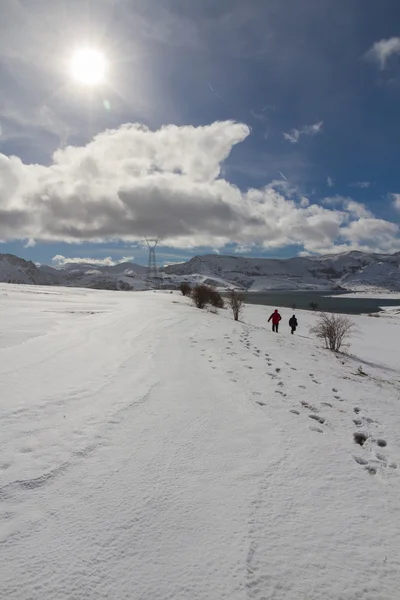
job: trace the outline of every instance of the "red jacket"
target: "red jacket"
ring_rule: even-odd
[[[268,320],[268,322],[272,319],[273,324],[278,324],[282,318],[277,309],[271,315]]]

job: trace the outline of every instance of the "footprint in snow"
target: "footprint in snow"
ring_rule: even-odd
[[[275,390],[275,393],[282,395],[284,397],[288,396],[280,390]]]
[[[257,404],[261,406],[266,406],[266,403],[261,401],[256,401]]]
[[[296,415],[300,415],[300,412],[299,411],[295,409],[290,409],[292,410],[288,411]]]
[[[306,389],[306,386],[304,385],[300,385],[297,387],[304,389]]]
[[[336,393],[338,392],[338,389],[334,388],[332,388],[332,391]]]
[[[320,424],[324,424],[326,420],[325,418],[320,416],[316,414],[310,414],[309,417],[310,418],[314,420],[319,422]]]
[[[312,382],[316,384],[320,385],[320,382],[316,381],[318,380],[312,379]]]
[[[353,433],[354,442],[359,445],[363,447],[368,438],[368,435],[362,432],[357,432]]]
[[[376,453],[376,459],[369,460],[366,458],[358,456],[354,456],[354,459],[356,462],[358,464],[365,467],[365,469],[369,474],[374,475],[378,472],[378,468],[386,468],[388,467],[392,469],[397,469],[397,465],[394,461],[388,464],[387,458],[381,453]]]
[[[301,405],[305,408],[309,409],[310,410],[314,413],[317,413],[318,411],[318,410],[314,405],[310,404],[306,401],[302,400],[301,403]]]
[[[321,402],[321,405],[326,406],[332,408],[332,404],[331,404],[328,402]]]
[[[318,427],[313,426],[309,428],[311,429],[310,430],[323,434],[324,433],[322,429]]]

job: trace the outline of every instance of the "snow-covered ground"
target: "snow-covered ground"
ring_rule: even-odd
[[[300,327],[292,337],[286,324],[291,312],[282,308],[284,320],[279,334],[273,334],[266,322],[269,307],[247,306],[242,324],[233,322],[225,310],[216,315],[197,310],[176,293],[160,292],[132,293],[5,285],[0,286],[0,544],[0,597],[9,600],[252,600],[398,600],[400,561],[400,366],[398,356],[400,316],[395,310],[376,317],[353,317],[359,328],[347,357],[337,357],[319,347],[307,331],[317,315],[297,311]],[[363,446],[356,444],[352,434],[362,432],[368,438]]]

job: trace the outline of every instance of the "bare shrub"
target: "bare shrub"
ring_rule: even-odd
[[[317,338],[324,340],[326,348],[327,348],[335,352],[339,352],[344,342],[354,331],[355,325],[347,316],[338,314],[321,313],[315,326],[310,329],[310,332],[314,334]]]
[[[193,301],[196,307],[202,309],[208,304],[216,308],[224,308],[224,301],[222,297],[218,291],[214,288],[205,284],[197,284],[193,289],[191,295]]]
[[[218,308],[224,308],[224,300],[221,295],[216,289],[211,287],[212,286],[208,286],[209,288],[209,302],[213,307]]]
[[[183,296],[190,296],[192,289],[188,282],[182,282],[179,287],[180,290]]]
[[[233,317],[235,321],[238,321],[241,314],[243,310],[245,297],[244,294],[240,293],[232,289],[228,291],[227,298],[227,303],[232,311]]]
[[[197,284],[192,290],[191,297],[193,302],[197,308],[202,309],[207,305],[209,297],[209,293],[208,286],[201,284]]]
[[[312,310],[316,310],[318,307],[318,303],[314,301],[310,302],[309,306]]]
[[[119,280],[117,284],[117,286],[118,290],[125,291],[132,291],[133,288],[132,287],[129,283],[124,281],[125,280]]]

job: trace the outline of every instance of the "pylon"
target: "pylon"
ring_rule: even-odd
[[[158,278],[158,273],[155,250],[157,246],[159,239],[150,239],[144,238],[146,239],[146,243],[149,249],[148,273],[148,278]]]

